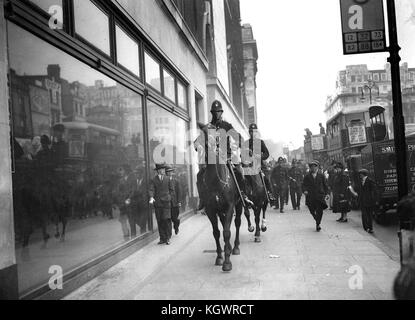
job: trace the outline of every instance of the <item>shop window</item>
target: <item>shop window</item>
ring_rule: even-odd
[[[163,69],[164,92],[164,96],[169,99],[175,103],[175,79],[173,75],[167,71]]]
[[[107,55],[110,55],[109,28],[109,16],[96,6],[89,0],[74,0],[75,31],[77,34]]]
[[[148,84],[160,92],[161,90],[160,68],[160,64],[150,55],[146,52],[145,55],[145,69],[146,83]]]
[[[150,214],[147,195],[146,170],[143,136],[142,109],[142,96],[134,92],[17,26],[8,22],[8,42],[10,70],[10,91],[13,120],[13,135],[24,150],[24,155],[15,160],[15,172],[13,176],[13,187],[16,259],[18,264],[19,290],[21,295],[48,283],[50,276],[48,272],[51,265],[60,265],[65,273],[73,270],[138,236],[149,231]],[[49,91],[42,79],[52,80],[51,70],[59,73],[59,77],[55,77],[56,85],[61,86],[60,97],[61,105],[51,108]],[[110,96],[103,96],[102,91],[115,92]],[[66,233],[62,232],[64,223],[66,227]],[[130,205],[125,201],[131,196]]]
[[[178,82],[178,105],[179,107],[187,110],[188,109],[187,102],[187,90],[185,86],[182,83]]]
[[[189,126],[187,122],[181,119],[149,100],[148,101],[148,114],[149,128],[150,150],[150,164],[153,169],[156,163],[165,163],[172,166],[176,169],[176,175],[179,181],[182,207],[181,210],[184,211],[190,209],[191,185],[191,176],[190,153],[193,149],[189,143],[190,137],[188,130]],[[158,122],[166,124],[162,126],[157,126],[157,119],[165,119],[165,121],[162,120]],[[157,225],[155,217],[153,214],[154,225]]]
[[[387,74],[386,73],[382,73],[381,76],[381,80],[383,81],[387,81]]]
[[[116,26],[116,33],[117,53],[117,57],[118,63],[129,70],[137,76],[140,77],[139,54],[139,44],[135,41],[118,26]]]
[[[373,81],[378,82],[379,80],[379,75],[380,74],[376,73],[374,74],[373,75]]]

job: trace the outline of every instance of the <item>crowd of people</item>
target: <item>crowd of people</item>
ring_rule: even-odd
[[[312,161],[307,164],[302,160],[293,159],[290,165],[285,157],[281,157],[276,161],[268,161],[265,171],[271,182],[271,188],[272,196],[271,203],[273,207],[283,213],[291,197],[292,210],[300,210],[302,196],[304,195],[306,199],[305,203],[316,221],[316,229],[320,232],[323,211],[328,209],[334,213],[339,213],[338,223],[348,223],[348,214],[352,209],[355,202],[362,212],[362,223],[364,230],[369,233],[373,233],[373,220],[374,211],[379,203],[379,197],[376,183],[369,176],[369,171],[365,169],[358,170],[359,180],[355,182],[352,178],[349,171],[342,163],[334,161],[326,168],[317,161]]]

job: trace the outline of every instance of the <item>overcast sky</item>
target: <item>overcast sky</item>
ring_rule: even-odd
[[[339,0],[292,0],[288,1],[262,0],[241,0],[241,9],[242,23],[251,23],[259,52],[257,83],[257,96],[259,124],[263,138],[277,141],[292,142],[295,148],[303,145],[304,128],[310,128],[315,135],[319,133],[318,122],[326,123],[324,109],[327,96],[334,92],[337,73],[348,65],[355,64],[367,64],[370,69],[383,68],[389,55],[385,53],[343,56]],[[410,67],[415,67],[415,23],[409,19],[415,7],[415,0],[397,0],[397,4],[400,44],[403,49],[401,53],[402,61],[408,62]]]

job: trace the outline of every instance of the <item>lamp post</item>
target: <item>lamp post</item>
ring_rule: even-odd
[[[372,91],[373,89],[377,89],[377,93],[378,98],[380,94],[379,88],[373,80],[369,80],[367,85],[364,86],[361,90],[361,95],[362,93],[361,100],[363,103],[365,100],[364,93],[364,89],[365,89],[369,90],[370,104],[371,106],[372,104]]]

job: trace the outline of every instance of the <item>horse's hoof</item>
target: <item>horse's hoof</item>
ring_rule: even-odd
[[[267,231],[267,227],[265,226],[263,226],[262,228],[261,226],[261,230],[262,232],[266,232]]]
[[[240,255],[240,249],[238,248],[234,248],[232,254],[236,256],[239,255]]]
[[[261,243],[262,241],[260,237],[255,237],[255,243]]]
[[[228,262],[230,263],[224,264],[222,268],[223,272],[230,272],[232,269],[232,263]]]
[[[217,258],[215,264],[215,266],[223,266],[224,261],[223,258]]]
[[[254,226],[250,226],[248,229],[249,232],[251,233],[255,231],[255,227]]]

